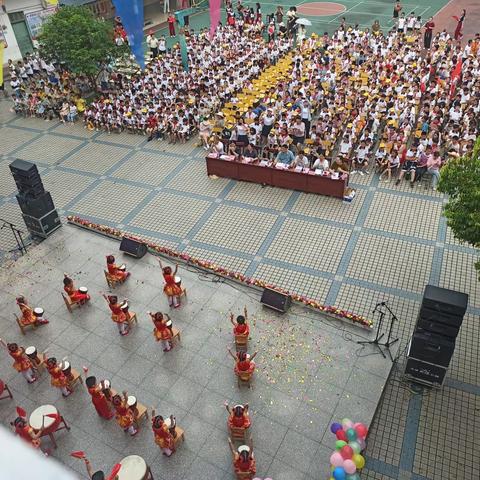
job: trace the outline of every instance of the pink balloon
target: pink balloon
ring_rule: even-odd
[[[348,474],[352,474],[356,472],[356,466],[354,462],[350,459],[348,459],[343,462],[343,467],[346,473]]]
[[[333,452],[330,458],[330,463],[335,467],[339,467],[343,465],[344,461],[344,460],[342,456],[339,452]]]

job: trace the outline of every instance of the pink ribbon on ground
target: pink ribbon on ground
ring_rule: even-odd
[[[221,7],[221,0],[209,0],[210,10],[210,38],[213,38],[215,34],[216,29],[220,21],[221,13],[220,9]]]

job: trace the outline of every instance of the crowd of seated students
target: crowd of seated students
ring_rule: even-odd
[[[471,152],[479,130],[480,82],[479,34],[464,46],[455,41],[444,31],[434,36],[431,49],[424,55],[420,37],[393,30],[384,36],[381,32],[373,33],[344,25],[333,36],[313,37],[302,42],[295,53],[290,80],[272,87],[260,100],[245,112],[238,109],[233,122],[225,122],[220,113],[211,123],[211,131],[218,132],[214,138],[202,137],[205,148],[212,152],[246,156],[245,149],[252,158],[287,164],[292,168],[299,166],[318,169],[329,169],[361,175],[377,170],[382,180],[394,180],[396,184],[408,177],[411,187],[426,174],[430,175],[432,188],[436,188],[441,167],[450,158]],[[456,80],[452,74],[461,61],[461,74]],[[231,101],[235,108],[235,96]]]

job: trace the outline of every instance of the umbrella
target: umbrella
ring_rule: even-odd
[[[298,18],[295,23],[301,25],[308,26],[312,26],[312,22],[309,20],[305,18]]]

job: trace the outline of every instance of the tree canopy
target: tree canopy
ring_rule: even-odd
[[[102,64],[122,55],[126,51],[115,44],[112,26],[94,15],[88,8],[80,6],[66,6],[61,8],[44,23],[39,39],[41,55],[46,59],[60,62],[71,72],[85,75],[92,79],[99,73]]]
[[[459,158],[449,160],[446,165],[442,168],[439,186],[440,191],[449,195],[449,199],[444,208],[444,214],[447,220],[447,224],[452,230],[456,238],[471,245],[476,248],[480,247],[480,136],[476,142],[472,153]],[[480,274],[480,261],[478,261],[476,267]]]

